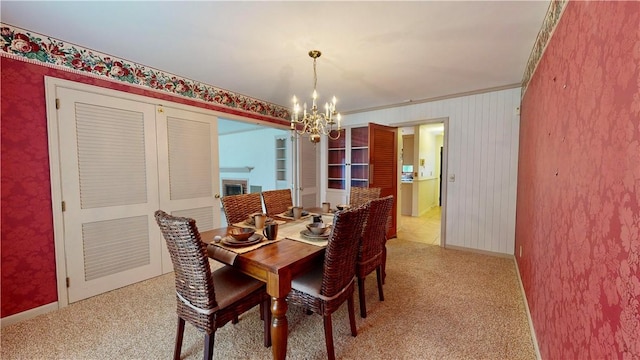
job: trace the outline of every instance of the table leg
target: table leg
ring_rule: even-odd
[[[272,316],[271,334],[272,342],[272,350],[273,358],[277,360],[284,359],[286,358],[287,348],[288,326],[288,321],[286,317],[286,314],[288,306],[285,297],[274,297],[272,299],[272,308],[271,306]]]

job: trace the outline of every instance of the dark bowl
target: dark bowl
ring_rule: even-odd
[[[316,235],[320,235],[324,233],[328,227],[328,226],[323,223],[319,222],[315,223],[311,223],[306,226],[309,231],[313,234]]]
[[[238,241],[245,241],[249,239],[255,232],[255,230],[251,228],[230,227],[228,231],[228,234]]]
[[[336,205],[336,206],[338,210],[342,210],[349,209],[350,207],[350,205],[346,204],[340,204]]]

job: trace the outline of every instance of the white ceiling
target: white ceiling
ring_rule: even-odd
[[[302,101],[309,101],[313,83],[312,59],[307,54],[310,49],[319,49],[324,53],[318,60],[318,92],[322,104],[334,94],[338,99],[338,111],[348,112],[515,84],[520,83],[530,53],[548,7],[549,1],[478,1],[302,2],[143,1],[77,2],[43,1],[4,1],[0,2],[0,17],[2,22],[124,59],[283,106],[290,106],[293,93]]]

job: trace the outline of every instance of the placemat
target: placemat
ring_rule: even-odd
[[[207,249],[209,256],[215,259],[230,265],[232,265],[237,255],[249,252],[259,248],[266,245],[279,241],[279,239],[273,240],[268,240],[264,237],[263,240],[256,244],[250,246],[244,247],[234,247],[228,246],[222,243],[223,242],[215,243],[213,242],[208,244]]]
[[[315,240],[309,240],[303,237],[300,233],[301,231],[306,229],[306,225],[310,222],[297,222],[291,222],[279,227],[278,236],[279,239],[286,238],[306,243],[317,246],[323,247],[327,245],[328,240],[321,241]]]
[[[207,246],[207,252],[209,257],[224,263],[228,265],[233,265],[236,258],[238,254],[225,248],[221,246],[217,246],[213,243],[209,243]]]
[[[232,224],[233,226],[240,227],[251,228],[257,230],[261,230],[264,228],[261,228],[259,229],[254,226],[256,225],[250,225],[243,221],[241,222],[240,222]],[[287,221],[274,219],[274,222],[278,224],[279,225],[286,223],[286,222]]]

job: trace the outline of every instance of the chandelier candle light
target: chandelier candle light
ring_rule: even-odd
[[[306,101],[303,106],[303,118],[299,119],[300,106],[296,97],[293,97],[293,112],[291,116],[291,131],[295,131],[301,135],[309,135],[309,140],[313,143],[319,143],[321,135],[327,136],[331,139],[335,140],[340,137],[341,123],[341,115],[336,112],[336,97],[334,96],[331,103],[325,103],[324,108],[324,113],[318,112],[316,87],[317,83],[316,61],[321,55],[320,50],[311,50],[308,55],[313,58],[314,80],[313,92],[312,97],[313,101],[311,111],[307,113],[307,106]],[[337,128],[333,127],[337,124]],[[296,126],[299,124],[303,126]],[[335,133],[338,135],[331,135]]]

